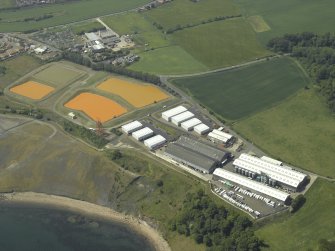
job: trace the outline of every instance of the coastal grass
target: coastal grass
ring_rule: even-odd
[[[324,101],[312,90],[301,90],[297,94],[281,104],[268,110],[255,115],[234,124],[233,128],[255,144],[262,147],[269,154],[286,162],[299,167],[324,176],[335,177],[334,172],[335,154],[335,144],[333,139],[335,138],[335,119],[333,115],[326,106]]]
[[[335,206],[335,183],[327,181],[318,178],[306,195],[306,202],[298,212],[287,218],[275,221],[260,228],[256,233],[269,247],[263,249],[273,251],[290,250],[303,251],[311,249],[316,250],[319,239],[325,239],[334,240],[335,233],[333,221],[335,217],[334,204]]]
[[[2,66],[6,67],[6,73],[3,75],[0,74],[0,88],[4,88],[9,85],[11,84],[17,79],[25,75],[42,65],[42,63],[38,60],[31,56],[23,54],[14,58],[7,60],[3,62],[0,62],[0,66]]]
[[[155,22],[163,26],[165,30],[181,25],[200,23],[203,21],[220,16],[227,16],[236,15],[240,14],[239,8],[230,0],[212,0],[200,1],[180,0],[176,0],[157,8],[143,13],[151,22]]]
[[[179,46],[170,46],[144,52],[137,54],[140,56],[140,60],[128,67],[133,70],[146,72],[165,75],[174,74],[178,74],[199,72],[208,70],[208,68]]]
[[[240,6],[242,13],[247,17],[256,15],[260,15],[271,28],[270,31],[259,33],[258,35],[261,41],[265,44],[270,38],[274,37],[281,36],[287,33],[298,33],[306,31],[320,33],[335,32],[335,16],[333,12],[335,8],[335,2],[331,0],[316,1],[310,0],[304,1],[303,3],[299,0],[287,0],[272,2],[271,4],[266,0],[257,0],[253,1],[245,0],[236,0],[235,3]]]
[[[71,23],[72,22],[79,21],[104,15],[125,11],[136,8],[147,3],[147,0],[116,0],[112,1],[108,0],[92,0],[90,1],[72,1],[61,4],[54,4],[32,7],[34,8],[26,8],[11,10],[1,10],[0,14],[1,18],[0,23],[0,32],[26,31],[39,29],[47,27]]]
[[[244,18],[237,18],[210,23],[186,29],[173,33],[173,41],[196,59],[211,69],[214,69],[234,65],[269,55],[271,53],[263,48],[258,41],[255,34],[250,24]]]
[[[237,120],[255,113],[270,107],[291,95],[304,86],[309,85],[309,80],[298,67],[294,61],[287,57],[283,57],[278,59],[274,59],[231,70],[191,77],[172,79],[172,83],[180,88],[210,109],[222,117],[229,120]]]

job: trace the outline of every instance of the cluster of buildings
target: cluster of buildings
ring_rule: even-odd
[[[23,52],[27,51],[29,47],[20,40],[16,38],[10,36],[6,34],[0,34],[0,61],[5,60],[9,58],[13,57],[18,54]]]
[[[183,106],[178,106],[176,107],[168,110],[162,113],[162,118],[167,121],[171,122],[177,126],[181,126],[183,128],[187,131],[191,131],[193,130],[200,135],[203,135],[207,133],[211,130],[210,127],[205,124],[200,120],[194,117],[196,116],[186,108]]]
[[[169,2],[171,2],[171,0],[155,0],[139,8],[138,11],[140,12],[153,9],[154,8],[159,7],[159,6]]]
[[[56,0],[16,0],[16,6],[18,7],[22,7],[36,5],[47,4],[51,4],[56,2]]]
[[[128,135],[132,135],[131,136],[138,141],[143,141],[144,145],[151,150],[153,150],[165,144],[167,141],[163,136],[159,135],[155,135],[154,131],[148,127],[144,127],[142,123],[138,121],[134,121],[124,125],[121,127],[122,131]]]

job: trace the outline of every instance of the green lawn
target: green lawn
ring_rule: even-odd
[[[134,12],[130,12],[128,13],[106,17],[102,20],[116,32],[121,35],[127,34],[131,34],[137,45],[140,46],[150,48],[155,48],[170,45],[170,40],[159,30],[149,21],[148,21],[146,17],[138,13]]]
[[[219,115],[230,120],[236,120],[265,109],[279,102],[292,94],[302,87],[308,84],[308,80],[297,66],[294,61],[288,58],[280,58],[251,65],[233,70],[185,78],[173,79],[172,82]]]
[[[325,104],[313,90],[302,90],[295,96],[278,106],[241,121],[234,125],[234,129],[262,148],[271,155],[284,161],[321,175],[335,177],[335,169],[334,165],[335,161],[335,120],[334,116],[328,109]]]
[[[5,75],[0,75],[0,88],[4,88],[9,85],[14,81],[28,73],[36,68],[37,68],[42,65],[41,64],[38,60],[30,56],[26,55],[22,55],[3,62],[0,62],[0,66],[1,64],[7,68],[6,73]]]
[[[12,10],[6,10],[0,11],[1,20],[0,21],[0,32],[22,31],[41,28],[63,24],[109,14],[115,13],[132,9],[140,6],[148,2],[147,0],[112,0],[114,1],[106,0],[89,0],[85,1],[72,1],[65,4],[57,4],[47,5],[31,8],[26,8],[10,11]],[[54,17],[38,21],[25,21],[26,18],[38,18],[48,14]]]
[[[145,52],[138,54],[140,57],[140,61],[130,66],[130,70],[131,69],[139,71],[161,74],[178,74],[198,72],[209,70],[206,66],[199,62],[179,46],[170,46]]]
[[[272,1],[271,4],[266,0],[236,0],[235,2],[240,6],[244,15],[249,16],[258,15],[262,16],[269,26],[270,26],[271,30],[266,32],[260,33],[259,36],[262,42],[266,43],[271,37],[280,36],[286,33],[295,33],[307,31],[312,31],[320,33],[331,32],[335,32],[335,17],[334,13],[335,5],[335,1],[331,0],[324,0],[320,1],[308,0],[303,1],[299,0],[292,0]]]
[[[165,30],[169,28],[174,27],[178,25],[183,25],[195,23],[199,23],[204,20],[218,16],[228,16],[241,14],[238,8],[231,0],[202,0],[196,3],[189,0],[174,0],[174,1],[163,6],[147,12],[144,12],[144,15],[152,21],[157,23],[163,26]]]
[[[297,213],[283,221],[276,221],[263,227],[255,233],[271,247],[263,250],[280,251],[305,251],[309,248],[316,250],[318,240],[322,238],[334,240],[335,232],[334,224],[335,214],[334,206],[335,204],[335,184],[322,180],[317,180],[313,185],[306,195],[307,200],[305,204]]]
[[[270,53],[260,45],[252,28],[251,25],[242,18],[237,18],[228,20],[210,23],[176,32],[173,35],[174,41],[183,48],[196,59],[212,69],[238,64],[246,61],[253,60],[258,57],[262,57],[267,55]]]

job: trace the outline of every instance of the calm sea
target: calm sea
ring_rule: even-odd
[[[16,204],[0,202],[0,251],[108,251],[155,251],[145,239],[145,238],[131,231],[127,226],[111,222],[106,222],[106,220],[90,218],[73,212],[24,204]]]

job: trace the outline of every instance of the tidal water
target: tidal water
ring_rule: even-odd
[[[89,217],[60,209],[48,208],[30,204],[16,204],[0,202],[0,251],[108,251],[155,251],[144,237],[132,231],[125,225],[107,221],[102,219]]]

